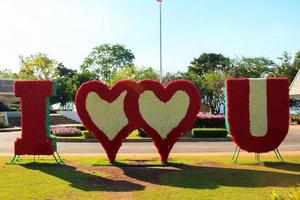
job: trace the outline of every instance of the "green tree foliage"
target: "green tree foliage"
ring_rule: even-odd
[[[232,77],[236,77],[255,78],[262,78],[268,75],[272,74],[273,68],[276,64],[271,60],[267,58],[263,57],[243,57],[241,58],[237,58],[233,60],[232,61],[233,65],[232,69],[230,73]]]
[[[167,72],[163,77],[163,84],[167,84],[172,81],[180,79],[191,80],[192,80],[191,75],[188,73],[177,71],[179,72],[173,73]]]
[[[77,87],[76,86],[74,80],[71,78],[65,77],[61,77],[57,79],[56,78],[57,90],[57,95],[52,99],[54,100],[53,103],[60,103],[60,107],[65,110],[68,110],[69,104],[74,102],[76,92],[75,92]]]
[[[117,81],[121,80],[125,80],[125,79],[129,80],[133,80],[138,81],[146,79],[152,79],[157,80],[159,79],[159,75],[154,69],[150,67],[146,67],[138,68],[134,66],[126,66],[128,67],[124,67],[116,71],[113,75],[111,80],[111,84],[115,84]]]
[[[88,81],[97,79],[97,75],[89,71],[85,70],[82,71],[76,74],[73,78],[75,80],[77,88],[79,88],[83,83]]]
[[[87,81],[95,79],[96,76],[92,73],[88,71],[84,71],[78,72],[75,70],[67,68],[61,63],[60,63],[56,69],[55,78],[55,79],[57,83],[57,94],[53,99],[53,103],[60,103],[60,107],[63,109],[72,109],[72,108],[77,90],[80,86],[82,84]]]
[[[133,62],[135,58],[131,50],[125,48],[125,46],[117,44],[113,45],[108,44],[104,44],[94,48],[87,58],[86,57],[80,68],[84,71],[89,71],[97,75],[97,79],[109,84],[113,74],[115,72],[119,69],[123,67],[133,65]]]
[[[40,53],[36,53],[36,54],[26,57],[20,56],[20,61],[21,65],[20,76],[21,78],[32,79],[50,79],[54,78],[55,70],[58,64],[56,60],[48,58],[46,54]]]
[[[12,71],[8,69],[3,69],[5,70],[0,70],[0,78],[9,79],[18,79],[19,77],[20,76],[16,73],[13,73]]]
[[[222,55],[223,54],[209,53],[202,53],[198,58],[194,58],[194,60],[190,63],[192,64],[188,67],[188,71],[193,74],[197,74],[199,76],[203,75],[207,73],[216,72],[225,72],[230,70],[231,68],[231,63],[229,58]]]
[[[279,62],[278,63],[274,69],[272,76],[277,77],[286,77],[289,79],[290,83],[292,82],[297,73],[300,68],[300,52],[296,53],[295,56],[294,62],[292,61],[292,57],[288,52],[284,52],[281,57],[278,57]]]
[[[201,83],[201,88],[202,102],[209,106],[211,110],[212,113],[215,114],[220,113],[222,105],[223,107],[224,105],[224,84],[226,76],[226,74],[224,73],[219,73],[214,72],[210,73],[206,73],[201,80],[200,85]]]
[[[300,68],[300,51],[299,51],[295,54],[295,58],[293,64],[293,68],[296,68],[294,69],[299,70]]]
[[[159,75],[157,71],[156,71],[151,67],[140,67],[142,68],[137,68],[136,72],[135,73],[135,80],[137,81],[146,79],[159,80]]]
[[[199,57],[194,59],[188,69],[187,77],[189,77],[199,89],[201,92],[202,102],[209,106],[212,113],[218,113],[221,111],[220,108],[224,102],[224,97],[223,93],[224,83],[225,78],[230,72],[232,68],[231,61],[228,57],[223,56],[222,54],[208,53],[202,53]]]
[[[53,102],[51,103],[60,103],[60,107],[63,109],[68,109],[69,105],[73,103],[74,101],[75,96],[77,88],[76,81],[77,71],[75,70],[69,69],[65,67],[62,63],[59,63],[57,68],[55,70],[55,80],[57,85],[56,92],[57,90],[57,95],[53,97]]]
[[[64,63],[59,63],[56,69],[56,77],[66,77],[71,78],[78,73],[76,72],[78,71],[71,69],[67,68],[62,64]]]

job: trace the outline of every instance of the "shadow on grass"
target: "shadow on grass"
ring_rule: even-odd
[[[124,181],[111,180],[100,176],[76,170],[75,167],[68,165],[59,166],[55,164],[38,164],[40,163],[20,164],[20,165],[28,169],[41,171],[45,173],[61,179],[67,181],[70,185],[72,187],[86,191],[103,191],[126,192],[144,190],[145,186],[127,181],[126,176],[138,180],[158,185],[170,186],[180,188],[205,189],[215,189],[222,186],[233,187],[249,187],[253,188],[274,187],[290,187],[300,184],[300,175],[277,172],[265,171],[254,169],[253,170],[247,169],[232,168],[221,166],[192,166],[183,164],[169,163],[166,165],[133,165],[120,162],[117,162],[113,164],[124,172],[125,177]],[[298,164],[290,163],[286,163],[286,169],[296,169],[292,171],[296,171],[300,168]],[[283,167],[285,165],[276,164],[274,168]]]
[[[221,186],[238,187],[250,187],[254,188],[271,187],[288,187],[300,184],[300,175],[290,174],[285,173],[243,169],[219,167],[211,167],[193,166],[178,164],[180,165],[174,164],[173,167],[150,167],[146,166],[142,167],[117,166],[123,170],[125,175],[132,178],[153,184],[184,188],[201,189],[215,189]]]
[[[289,171],[293,171],[300,172],[300,164],[298,163],[281,162],[264,162],[264,165],[267,167],[277,169],[285,170]]]
[[[19,164],[24,168],[32,170],[38,170],[45,173],[56,177],[68,182],[70,185],[72,187],[86,191],[104,191],[121,192],[136,191],[143,190],[144,186],[126,181],[118,181],[107,179],[103,177],[96,175],[91,174],[76,170],[76,168],[72,166],[66,165],[49,164],[41,163],[31,163],[27,164]]]

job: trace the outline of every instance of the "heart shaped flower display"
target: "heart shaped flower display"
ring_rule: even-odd
[[[143,129],[153,140],[159,152],[162,162],[167,162],[168,157],[171,150],[178,137],[186,133],[193,124],[196,118],[200,108],[200,95],[196,87],[188,81],[182,80],[173,81],[165,87],[157,81],[149,80],[145,80],[138,83],[127,80],[117,82],[112,88],[98,81],[90,81],[82,85],[79,89],[76,96],[76,106],[78,114],[86,128],[92,132],[97,140],[101,143],[107,154],[110,162],[114,161],[117,153],[123,141],[134,129],[139,128]]]
[[[165,88],[160,82],[152,80],[144,80],[139,83],[143,87],[143,92],[140,93],[138,101],[135,108],[137,116],[135,118],[139,128],[143,129],[153,139],[154,143],[158,150],[161,157],[161,162],[167,162],[168,157],[171,150],[178,138],[190,129],[194,122],[200,109],[200,95],[197,88],[190,82],[185,80],[178,80],[170,82]]]
[[[133,81],[127,80],[117,82],[112,88],[99,81],[90,81],[81,85],[77,92],[75,101],[76,103],[76,108],[79,116],[86,128],[93,133],[94,137],[101,143],[107,154],[110,162],[114,161],[117,153],[122,144],[123,140],[135,129],[135,124],[133,123],[134,111],[132,103],[136,102],[138,92],[137,90],[139,85]]]

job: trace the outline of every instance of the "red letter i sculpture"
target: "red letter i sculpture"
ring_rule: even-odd
[[[54,152],[56,152],[56,142],[50,136],[49,110],[50,106],[50,96],[55,95],[55,85],[53,81],[47,80],[39,80],[35,81],[15,81],[15,95],[21,98],[21,123],[22,131],[21,138],[17,138],[14,149],[15,153],[15,157],[22,155],[54,155]],[[13,158],[12,162],[15,160]]]

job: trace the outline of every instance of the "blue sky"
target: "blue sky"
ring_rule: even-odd
[[[93,47],[105,43],[120,43],[132,50],[136,57],[135,64],[139,66],[149,66],[159,69],[159,7],[155,0],[42,0],[0,0],[0,69],[8,68],[17,72],[19,68],[19,55],[27,56],[37,52],[42,52],[72,68],[78,68]],[[229,57],[242,56],[264,56],[274,60],[286,50],[292,54],[300,50],[300,0],[253,0],[249,1],[241,0],[163,0],[163,64],[164,72],[186,71],[187,67],[192,60],[204,52],[210,52],[221,53]]]

